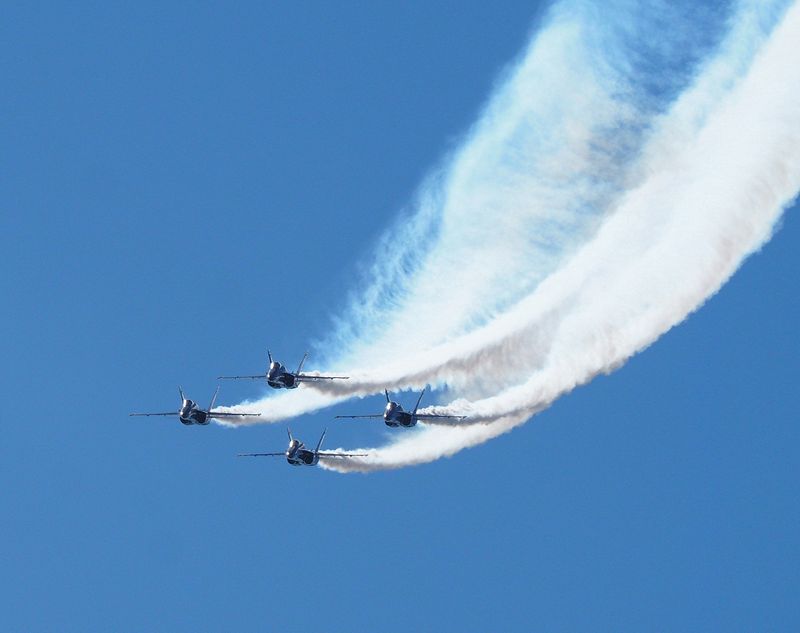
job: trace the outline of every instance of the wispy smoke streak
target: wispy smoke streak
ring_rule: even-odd
[[[446,424],[403,435],[386,447],[369,449],[370,457],[324,464],[339,471],[368,471],[429,462],[483,442],[517,426],[567,392],[600,373],[612,371],[703,304],[770,235],[783,210],[800,188],[800,7],[794,5],[783,14],[782,3],[741,4],[721,30],[727,37],[700,48],[670,80],[679,93],[640,89],[664,67],[633,71],[624,63],[638,39],[618,33],[637,32],[634,18],[612,15],[617,21],[606,29],[591,27],[585,3],[557,5],[552,17],[498,93],[434,192],[422,192],[421,228],[433,233],[429,254],[410,268],[376,268],[400,288],[399,296],[386,300],[380,283],[368,294],[373,298],[356,317],[351,339],[342,338],[341,366],[361,367],[350,381],[262,401],[269,421],[314,410],[351,397],[427,384],[446,387],[461,399],[429,411],[465,414],[470,418],[461,426]],[[389,316],[390,325],[383,334],[370,325]],[[686,38],[680,22],[673,31],[676,45]],[[670,49],[656,53],[670,59]]]

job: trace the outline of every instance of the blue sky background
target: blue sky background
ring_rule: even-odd
[[[263,460],[236,460],[237,451],[283,450],[286,426],[184,428],[170,419],[131,419],[128,412],[177,408],[177,385],[205,404],[220,373],[254,373],[264,367],[266,346],[291,366],[329,327],[371,246],[425,176],[471,124],[501,71],[521,50],[541,8],[529,2],[482,8],[452,2],[331,6],[311,2],[259,5],[109,4],[4,6],[0,12],[0,52],[4,94],[0,102],[0,245],[4,256],[1,371],[5,397],[0,448],[0,629],[8,631],[275,630],[378,631],[439,630],[794,631],[800,627],[797,427],[799,223],[793,208],[774,238],[705,307],[617,372],[576,390],[520,430],[446,460],[402,471],[345,476]],[[292,429],[309,443],[328,425],[332,445],[353,445],[385,435],[382,425],[332,423],[336,408],[295,421]],[[219,401],[226,405],[266,390],[253,384],[224,384]]]

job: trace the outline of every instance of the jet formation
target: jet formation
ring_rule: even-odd
[[[264,380],[268,386],[274,389],[295,389],[305,382],[318,382],[338,380],[347,380],[349,376],[328,376],[316,374],[303,373],[303,366],[308,356],[306,351],[296,371],[290,371],[280,362],[272,358],[271,352],[267,349],[268,365],[264,374],[228,376],[219,376],[218,379],[235,380],[243,379]],[[383,413],[363,415],[336,415],[336,419],[382,419],[387,426],[394,428],[411,428],[421,421],[439,419],[461,420],[467,416],[417,413],[426,389],[423,389],[412,410],[407,411],[398,402],[391,400],[388,390],[384,390],[387,403]],[[179,386],[181,405],[177,412],[131,413],[130,416],[176,416],[183,425],[208,425],[212,418],[223,420],[234,418],[260,417],[261,413],[251,412],[242,413],[213,410],[220,387],[218,386],[207,409],[203,409],[194,401],[186,397],[183,391]],[[316,466],[321,458],[329,459],[360,457],[367,457],[368,453],[349,453],[320,450],[327,431],[323,432],[314,450],[308,448],[299,440],[293,437],[291,431],[287,428],[290,443],[284,452],[250,453],[243,453],[238,456],[258,457],[263,456],[285,457],[288,464],[296,466]]]

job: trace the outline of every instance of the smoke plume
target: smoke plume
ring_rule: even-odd
[[[431,385],[454,397],[449,405],[430,407],[424,411],[468,415],[468,419],[394,435],[397,439],[385,447],[360,449],[370,457],[325,462],[325,467],[342,471],[369,471],[428,462],[484,442],[521,424],[571,389],[618,367],[701,306],[772,233],[784,210],[800,190],[800,5],[783,2],[742,2],[707,10],[688,3],[601,3],[566,1],[554,5],[525,52],[510,69],[462,145],[423,185],[411,210],[387,235],[367,281],[323,348],[336,351],[327,361],[331,368],[345,370],[352,378],[239,406],[263,405],[263,422],[284,419],[354,397]]]

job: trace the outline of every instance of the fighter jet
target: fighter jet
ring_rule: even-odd
[[[389,398],[388,390],[385,390],[387,404],[382,414],[364,415],[337,415],[336,418],[382,418],[387,426],[392,427],[399,427],[410,428],[416,425],[418,421],[423,421],[427,419],[437,419],[441,418],[458,419],[463,419],[467,416],[444,415],[432,414],[423,414],[417,413],[420,402],[426,390],[423,389],[412,412],[406,412],[400,404],[394,401]]]
[[[219,390],[218,386],[216,390],[209,406],[208,410],[203,410],[193,401],[187,398],[179,386],[179,392],[181,400],[181,406],[177,414],[181,423],[185,425],[209,425],[211,418],[224,419],[222,418],[260,416],[260,413],[233,413],[213,411],[214,404]],[[168,416],[177,415],[173,412],[163,413],[131,413],[130,416]]]
[[[327,380],[347,379],[350,377],[344,376],[322,376],[305,374],[301,373],[304,363],[308,356],[308,352],[306,352],[301,361],[296,372],[289,372],[284,365],[277,361],[274,361],[268,349],[269,366],[264,374],[257,375],[235,376],[219,376],[218,379],[266,379],[267,384],[274,389],[294,389],[298,387],[301,382],[315,382]]]
[[[289,439],[289,444],[285,452],[265,453],[250,453],[240,454],[237,456],[285,456],[288,463],[295,466],[313,466],[318,464],[320,458],[364,457],[368,454],[356,454],[319,451],[327,431],[324,431],[315,449],[312,450],[305,448],[303,443],[292,436],[290,429],[287,428]]]

